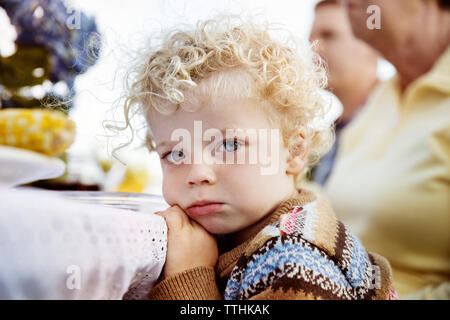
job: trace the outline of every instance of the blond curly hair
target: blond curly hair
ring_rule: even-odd
[[[246,98],[255,98],[262,102],[272,119],[278,121],[285,145],[292,152],[298,152],[307,146],[309,152],[307,166],[312,167],[330,147],[334,138],[332,128],[319,128],[313,124],[327,113],[328,103],[324,100],[320,90],[326,86],[326,73],[319,57],[311,49],[309,45],[299,46],[293,37],[284,41],[276,40],[270,33],[281,29],[267,24],[258,25],[235,16],[222,16],[215,19],[199,22],[196,26],[167,31],[157,46],[150,46],[140,53],[141,60],[130,71],[127,76],[127,93],[124,105],[125,117],[128,125],[130,116],[136,108],[145,116],[149,116],[149,110],[169,114],[182,107],[183,102],[195,95],[200,82],[215,75],[233,70],[241,70],[251,77],[245,92]],[[156,148],[151,128],[148,128],[148,148],[152,151]]]

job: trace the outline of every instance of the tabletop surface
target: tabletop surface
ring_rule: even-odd
[[[152,213],[165,207],[165,203],[149,202],[141,209],[128,210],[124,208],[91,203],[64,196],[57,192],[22,188],[10,189],[0,187],[0,299],[145,299],[145,295],[153,287],[161,272],[165,261],[167,240],[167,228],[163,218]]]

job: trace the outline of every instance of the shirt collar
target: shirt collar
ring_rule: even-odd
[[[405,96],[410,94],[419,88],[424,87],[429,87],[443,92],[444,93],[450,93],[450,44],[442,55],[438,59],[434,64],[431,70],[421,76],[415,80],[408,86],[404,92]],[[391,79],[387,81],[391,87],[400,93],[400,77],[397,72]]]
[[[416,80],[417,84],[416,85],[432,87],[444,93],[450,93],[450,44],[444,52],[435,63],[432,68],[429,72],[420,77]]]

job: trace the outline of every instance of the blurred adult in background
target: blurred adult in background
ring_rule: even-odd
[[[450,46],[450,12],[447,1],[429,0],[349,0],[344,1],[354,34],[372,46],[397,68],[397,73],[392,79],[379,85],[370,97],[366,106],[342,133],[340,141],[340,148],[333,171],[326,185],[326,190],[338,215],[360,238],[367,248],[388,258],[393,268],[394,284],[401,298],[418,299],[450,299]],[[381,15],[380,28],[368,29],[367,19],[374,13],[366,13],[369,5],[376,5]]]
[[[340,132],[366,102],[367,98],[377,83],[377,67],[378,53],[364,42],[353,35],[350,23],[344,6],[337,0],[324,0],[317,3],[315,9],[315,17],[310,36],[311,43],[317,41],[315,48],[317,52],[326,63],[328,72],[328,90],[335,94],[343,106],[343,112],[336,124],[336,141],[332,148],[320,161],[313,171],[312,180],[317,183],[323,185],[331,172],[334,162],[338,147]]]

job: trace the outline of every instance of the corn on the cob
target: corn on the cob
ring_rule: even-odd
[[[22,109],[6,109],[0,110],[0,145],[4,145],[31,150],[37,152],[50,156],[60,156],[73,142],[75,134],[75,124],[63,112],[43,109]]]

